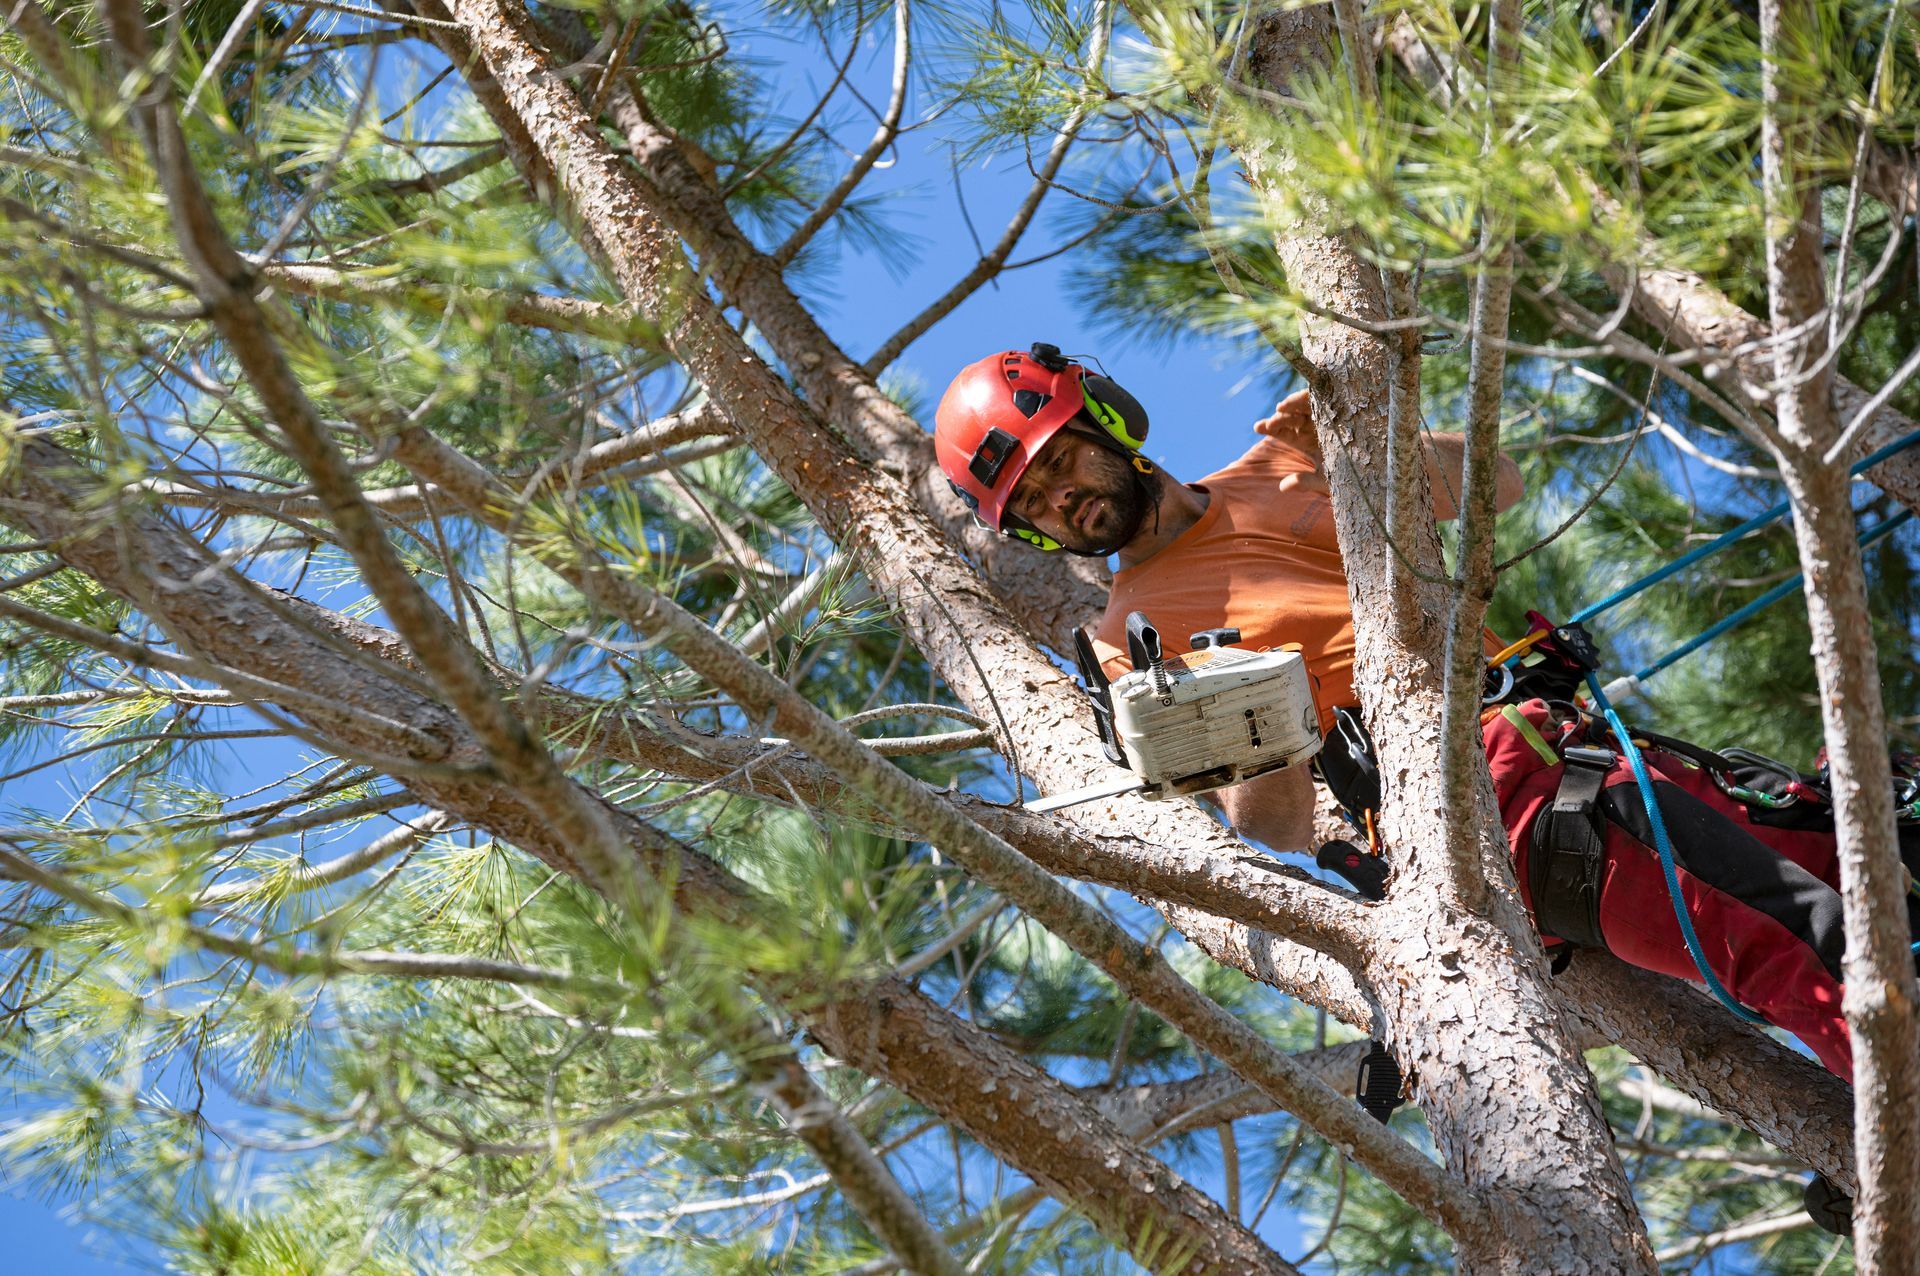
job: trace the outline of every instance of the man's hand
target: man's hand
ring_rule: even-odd
[[[1254,428],[1257,433],[1293,448],[1307,457],[1313,468],[1313,472],[1299,472],[1283,476],[1278,485],[1280,492],[1302,487],[1325,493],[1328,489],[1321,472],[1324,468],[1322,455],[1312,421],[1309,392],[1302,389],[1280,401],[1271,415],[1256,422]]]
[[[1272,414],[1256,422],[1253,427],[1257,433],[1295,447],[1318,460],[1319,449],[1311,418],[1310,397],[1307,390],[1299,390],[1277,403]]]

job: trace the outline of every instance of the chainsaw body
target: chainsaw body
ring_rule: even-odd
[[[1181,656],[1163,656],[1157,633],[1139,611],[1128,618],[1128,647],[1134,668],[1109,684],[1083,638],[1082,664],[1108,757],[1139,775],[1144,797],[1162,799],[1205,792],[1307,761],[1320,750],[1321,734],[1305,660],[1296,650],[1245,651],[1226,644],[1239,641],[1237,630],[1210,630],[1192,636],[1196,650]]]

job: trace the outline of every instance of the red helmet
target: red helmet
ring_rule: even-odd
[[[954,488],[988,526],[1003,531],[1005,507],[1022,474],[1049,440],[1084,410],[1091,417],[1089,435],[1129,453],[1144,444],[1147,415],[1134,398],[1112,382],[1061,356],[1056,347],[1036,342],[1031,354],[1012,350],[997,353],[967,366],[952,380],[936,411],[935,445],[938,461]]]

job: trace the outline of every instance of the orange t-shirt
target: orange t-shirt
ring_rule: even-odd
[[[1241,630],[1241,647],[1255,651],[1299,643],[1311,676],[1323,733],[1331,727],[1334,708],[1357,705],[1352,676],[1354,649],[1351,602],[1325,485],[1308,481],[1281,492],[1278,481],[1290,474],[1315,472],[1306,454],[1278,440],[1262,438],[1240,458],[1193,486],[1208,493],[1208,506],[1196,523],[1150,559],[1115,573],[1107,607],[1093,634],[1094,651],[1111,678],[1132,669],[1125,652],[1125,621],[1130,611],[1143,610],[1158,632],[1168,655],[1190,651],[1189,634],[1209,628],[1232,627]]]

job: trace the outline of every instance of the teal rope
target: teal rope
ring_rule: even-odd
[[[1710,968],[1682,898],[1672,846],[1645,763],[1630,734],[1605,696],[1595,674],[1588,672],[1586,682],[1591,696],[1619,742],[1632,770],[1654,834],[1655,846],[1663,871],[1670,900],[1690,957],[1708,990],[1735,1015],[1750,1023],[1766,1023],[1763,1018],[1740,1004],[1729,992]]]
[[[1787,514],[1789,503],[1784,501],[1749,519],[1710,542],[1654,571],[1574,615],[1568,623],[1580,623],[1632,597],[1697,562],[1717,552],[1755,530]],[[1920,442],[1919,429],[1878,449],[1850,468],[1849,473],[1855,475],[1887,458]]]
[[[1782,503],[1742,523],[1716,539],[1661,567],[1575,614],[1568,623],[1581,623],[1667,579],[1695,563],[1714,554],[1753,531],[1781,517],[1788,510],[1788,503]]]
[[[1643,680],[1671,665],[1798,589],[1803,579],[1803,573],[1796,573],[1788,579],[1735,611],[1633,675],[1637,679]],[[1913,517],[1913,511],[1904,509],[1879,523],[1859,537],[1859,544],[1864,549],[1903,525]]]

